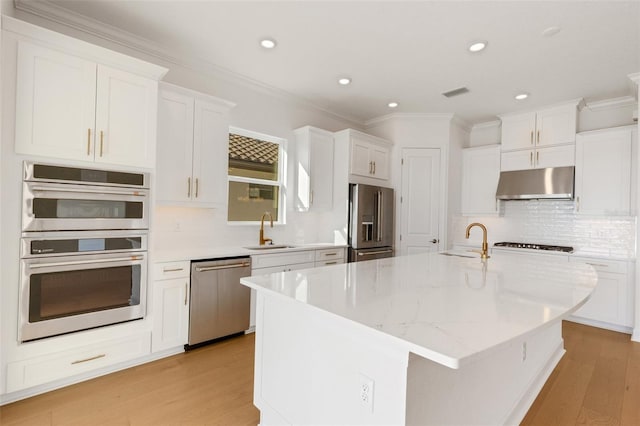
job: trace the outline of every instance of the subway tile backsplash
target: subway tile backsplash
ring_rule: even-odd
[[[453,219],[452,231],[454,235],[450,240],[457,244],[479,244],[481,240],[481,231],[474,229],[470,240],[464,240],[466,226],[472,222],[482,222],[487,226],[490,245],[499,241],[509,241],[572,246],[576,252],[583,254],[619,258],[636,258],[636,216],[588,216],[575,214],[574,201],[556,200],[529,200],[527,201],[507,201],[501,203],[500,216],[488,217],[468,217],[458,216]]]

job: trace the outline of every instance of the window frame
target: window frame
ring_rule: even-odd
[[[287,139],[261,133],[232,126],[229,126],[228,134],[235,134],[276,144],[278,145],[278,181],[273,180],[243,177],[230,175],[227,166],[227,192],[229,189],[230,182],[249,183],[278,187],[278,219],[273,221],[274,225],[282,225],[286,224],[286,173],[287,169],[286,165],[287,157],[286,153],[287,143]],[[227,225],[235,226],[254,225],[260,225],[261,220],[249,221],[235,221],[229,220],[229,204],[227,199],[227,207],[226,216]],[[229,139],[227,135],[227,157],[228,159]]]

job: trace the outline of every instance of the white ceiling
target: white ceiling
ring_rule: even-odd
[[[493,120],[497,114],[535,108],[581,97],[591,101],[634,95],[634,86],[627,76],[640,71],[640,1],[468,1],[201,1],[53,0],[47,2],[120,29],[150,41],[175,57],[194,57],[230,71],[309,100],[321,107],[362,122],[394,112],[415,113],[455,113],[472,124]],[[488,49],[478,54],[471,54],[466,47],[475,39],[488,40]],[[275,38],[279,45],[272,51],[263,50],[257,42],[264,36]],[[447,99],[440,93],[466,85],[470,93]],[[543,29],[558,25],[562,31],[551,37],[542,36]],[[350,76],[354,83],[344,88],[335,82],[342,75]],[[517,102],[512,97],[521,90],[531,93],[529,100]],[[385,105],[392,100],[401,104],[392,111]],[[35,0],[20,0],[22,4],[39,2]]]

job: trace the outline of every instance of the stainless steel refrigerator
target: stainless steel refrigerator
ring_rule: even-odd
[[[361,184],[350,184],[349,192],[350,196],[349,209],[349,262],[369,260],[388,257],[392,257],[394,253],[393,246],[394,218],[394,189]]]

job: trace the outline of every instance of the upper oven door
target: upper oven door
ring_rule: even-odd
[[[23,192],[22,225],[23,231],[97,230],[138,229],[148,229],[148,189],[128,188],[41,182],[23,182]]]

